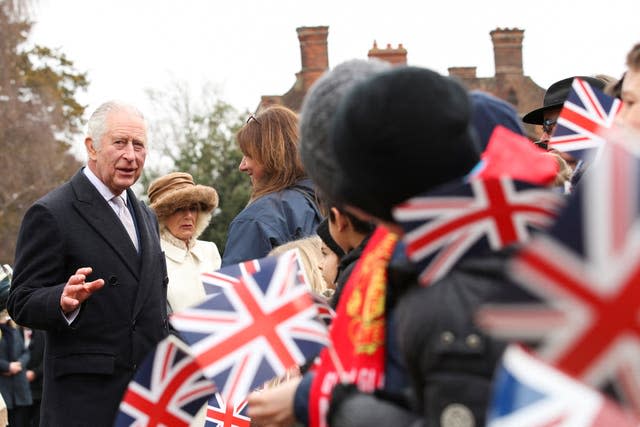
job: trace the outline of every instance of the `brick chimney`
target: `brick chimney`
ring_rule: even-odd
[[[392,48],[390,44],[387,44],[387,48],[383,49],[378,48],[376,40],[374,41],[373,46],[368,52],[368,58],[375,58],[386,61],[394,65],[398,64],[405,65],[407,64],[407,51],[400,42],[397,48]]]
[[[302,86],[300,89],[306,92],[309,88],[329,67],[327,42],[328,34],[328,26],[318,26],[316,27],[300,27],[296,29],[300,44],[302,69],[297,75],[301,82]]]
[[[524,36],[524,30],[515,28],[511,29],[505,28],[497,28],[490,33],[494,47],[495,75],[514,74],[523,75],[522,47],[522,43]]]
[[[454,77],[461,79],[475,79],[477,76],[477,67],[448,67],[449,76]]]

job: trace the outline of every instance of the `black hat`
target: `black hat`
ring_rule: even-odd
[[[316,232],[326,246],[333,252],[341,259],[345,254],[344,250],[337,244],[331,235],[329,229],[329,225],[328,218],[325,218],[317,227]]]
[[[456,81],[425,68],[401,66],[372,77],[355,85],[341,101],[335,116],[331,140],[336,158],[343,173],[337,177],[336,187],[343,201],[381,219],[392,221],[391,209],[401,202],[441,184],[466,175],[478,161],[479,157],[470,125],[471,105],[466,90]]]
[[[544,112],[552,109],[561,108],[568,96],[574,78],[579,78],[585,81],[595,88],[600,90],[604,90],[605,82],[596,78],[585,76],[575,76],[558,81],[550,86],[545,93],[543,101],[543,106],[528,113],[522,119],[525,123],[542,125],[544,118]]]

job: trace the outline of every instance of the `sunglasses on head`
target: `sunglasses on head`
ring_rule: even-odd
[[[256,118],[254,114],[251,114],[246,121],[246,125],[247,124],[252,120],[253,120],[260,125],[260,123],[258,119]]]

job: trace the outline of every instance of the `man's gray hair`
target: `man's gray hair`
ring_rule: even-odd
[[[93,140],[93,147],[97,150],[100,146],[102,137],[103,137],[106,131],[106,120],[109,114],[114,111],[127,111],[145,120],[144,116],[140,110],[129,104],[118,101],[108,101],[99,106],[92,114],[88,121],[87,128],[87,136]]]

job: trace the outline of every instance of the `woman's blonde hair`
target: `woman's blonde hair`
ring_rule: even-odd
[[[242,152],[262,166],[265,174],[259,182],[255,182],[251,197],[251,201],[264,195],[282,190],[293,185],[306,175],[298,151],[298,117],[293,111],[283,106],[271,106],[251,116],[237,134],[237,141]]]
[[[269,256],[278,256],[290,250],[297,249],[307,277],[310,283],[312,291],[317,294],[329,297],[333,290],[328,288],[319,268],[319,264],[322,256],[321,247],[322,241],[319,236],[315,235],[309,237],[291,241],[274,248],[269,252]],[[275,387],[286,381],[300,376],[299,368],[297,366],[288,370],[283,376],[274,378],[264,383],[258,390],[262,390]]]
[[[328,289],[319,266],[322,256],[321,247],[322,241],[318,235],[288,242],[273,249],[269,253],[269,255],[280,255],[292,249],[298,249],[305,272],[311,286],[311,290],[317,294],[326,296]]]

